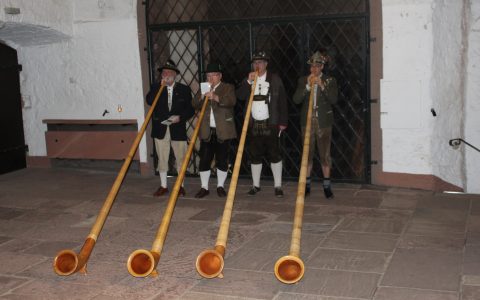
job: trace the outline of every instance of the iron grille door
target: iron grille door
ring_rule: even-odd
[[[359,182],[369,182],[370,167],[367,163],[370,155],[369,124],[370,114],[368,96],[369,91],[368,68],[368,18],[365,1],[303,1],[294,9],[290,0],[280,8],[277,1],[252,1],[240,6],[234,1],[208,1],[202,5],[195,6],[196,1],[185,2],[181,14],[178,8],[180,2],[162,1],[150,1],[148,13],[150,19],[148,23],[152,80],[157,80],[156,69],[169,58],[177,62],[181,73],[181,81],[189,85],[194,93],[198,92],[199,82],[204,80],[202,72],[208,62],[220,62],[225,68],[224,81],[237,85],[249,73],[251,56],[254,50],[265,50],[270,54],[269,70],[278,73],[283,80],[289,99],[289,126],[282,142],[284,147],[284,178],[298,179],[302,145],[300,118],[300,108],[291,101],[299,77],[309,73],[308,58],[316,49],[325,48],[333,60],[325,71],[331,73],[337,80],[339,88],[339,99],[334,108],[334,120],[332,150],[332,176],[336,181]],[[259,17],[251,19],[223,20],[208,21],[222,15],[220,11],[227,10],[241,17],[252,11],[254,6],[258,10],[250,15]],[[243,122],[244,103],[239,101],[235,109],[236,123],[239,133]],[[246,176],[250,174],[248,153],[244,157],[240,174]],[[288,15],[289,10],[284,7],[300,11],[298,15],[262,18],[273,11],[280,15]],[[312,177],[322,177],[319,159],[315,157]],[[173,11],[159,11],[156,5],[161,2]],[[318,15],[298,16],[312,11],[317,11]],[[231,158],[236,152],[236,145],[232,145]],[[193,172],[197,163],[193,158],[191,165]],[[268,177],[269,168],[264,168]],[[323,13],[318,13],[323,8]]]

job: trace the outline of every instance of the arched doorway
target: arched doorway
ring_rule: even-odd
[[[2,109],[0,109],[0,142],[0,174],[11,172],[26,167],[26,147],[24,138],[21,98],[20,91],[19,74],[21,67],[18,63],[17,54],[16,50],[12,48],[0,43],[0,83],[0,96]]]

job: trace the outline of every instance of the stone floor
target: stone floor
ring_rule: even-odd
[[[223,279],[204,279],[195,272],[195,259],[201,251],[214,246],[225,201],[213,193],[202,200],[191,197],[199,188],[199,178],[186,178],[187,196],[178,199],[159,265],[157,277],[135,278],[127,272],[126,261],[131,252],[140,248],[150,249],[166,205],[167,198],[155,198],[150,195],[157,188],[158,178],[128,174],[111,211],[89,261],[87,275],[57,276],[52,269],[53,258],[60,249],[80,249],[115,178],[115,173],[61,169],[27,169],[0,176],[0,299],[285,299],[321,300],[358,299],[392,300],[405,299],[429,300],[480,299],[480,195],[434,193],[416,190],[340,184],[334,184],[335,200],[325,200],[318,185],[313,187],[312,195],[306,199],[302,238],[301,255],[306,267],[305,276],[299,283],[291,285],[282,284],[274,277],[273,266],[278,257],[288,254],[297,185],[289,181],[285,186],[285,199],[274,198],[272,182],[266,182],[257,197],[245,196],[250,180],[239,181],[230,230]]]

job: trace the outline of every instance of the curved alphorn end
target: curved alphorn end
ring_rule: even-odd
[[[146,277],[149,275],[156,276],[156,272],[155,269],[158,263],[159,258],[159,254],[143,249],[138,249],[131,253],[128,259],[127,264],[127,268],[130,274],[135,277]]]
[[[67,249],[69,250],[64,250],[60,251],[54,259],[53,266],[54,271],[57,275],[66,276],[70,275],[76,272],[78,268],[79,260],[77,254],[73,250]]]
[[[277,260],[274,269],[275,275],[279,281],[288,284],[292,284],[297,282],[303,277],[305,269],[304,263],[299,257],[290,255],[286,255]]]
[[[215,249],[207,249],[200,253],[197,258],[196,263],[196,267],[197,271],[202,277],[207,278],[214,278],[216,277],[223,278],[222,271],[224,267],[224,262],[223,253],[222,253]]]

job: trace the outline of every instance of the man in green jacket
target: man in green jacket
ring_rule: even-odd
[[[306,195],[310,194],[310,185],[311,181],[310,176],[313,164],[313,155],[316,143],[321,164],[323,176],[323,186],[325,197],[330,198],[334,197],[331,187],[330,177],[331,169],[331,158],[330,153],[333,119],[333,114],[332,105],[336,103],[338,94],[337,87],[337,83],[335,78],[322,73],[324,66],[328,61],[328,57],[325,52],[316,51],[307,62],[310,66],[310,75],[301,77],[298,81],[297,87],[292,100],[297,104],[302,104],[301,113],[301,121],[303,137],[305,134],[306,118],[307,114],[309,97],[312,89],[314,94],[313,101],[313,109],[311,127],[310,147],[307,174]]]

